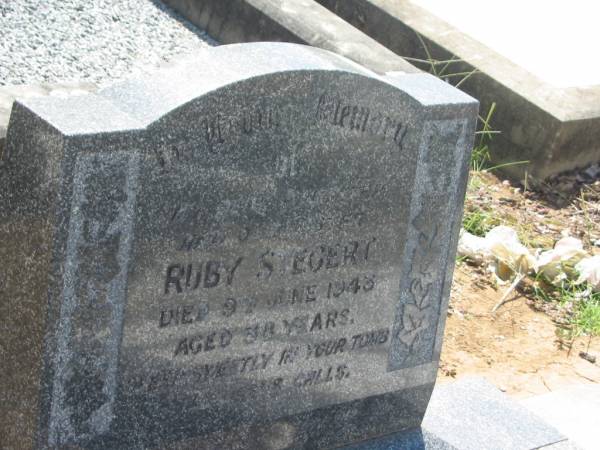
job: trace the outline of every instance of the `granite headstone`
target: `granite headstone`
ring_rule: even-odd
[[[3,374],[0,398],[2,444],[19,448],[257,448],[262,449],[334,447],[420,426],[436,377],[478,102],[427,74],[377,75],[338,55],[300,45],[263,43],[226,46],[208,50],[146,78],[133,79],[90,95],[17,101],[13,106],[2,167],[0,241]]]

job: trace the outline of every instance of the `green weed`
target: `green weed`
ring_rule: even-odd
[[[453,55],[448,59],[442,60],[438,60],[434,58],[428,46],[422,36],[418,32],[416,34],[425,55],[425,59],[410,57],[405,57],[405,59],[420,66],[433,75],[449,83],[458,88],[471,77],[478,73],[478,69],[464,70],[464,61]],[[471,159],[471,171],[476,172],[485,170],[490,171],[515,165],[528,164],[530,161],[518,161],[499,164],[494,166],[490,166],[492,158],[490,153],[489,144],[495,134],[502,133],[498,130],[494,130],[490,123],[496,109],[496,103],[492,102],[485,117],[478,115],[478,130],[476,133],[479,137],[473,149]],[[460,68],[458,70],[454,69],[457,64]]]
[[[529,160],[509,162],[495,165],[490,165],[492,159],[490,152],[489,145],[495,135],[501,132],[493,129],[491,123],[492,118],[496,109],[496,103],[492,102],[485,117],[478,115],[478,131],[475,132],[478,138],[472,152],[471,159],[471,170],[475,172],[486,170],[490,172],[502,168],[516,165],[529,164]]]
[[[489,148],[489,143],[492,139],[496,131],[492,129],[491,122],[492,117],[496,108],[496,104],[494,101],[491,105],[485,118],[478,114],[479,131],[475,132],[478,136],[478,140],[473,149],[471,157],[471,170],[477,172],[485,169],[490,161],[491,159]]]
[[[494,227],[500,224],[500,220],[495,217],[491,212],[478,208],[474,208],[465,210],[462,223],[463,228],[468,232],[474,235],[482,237],[490,230]]]
[[[572,323],[574,330],[574,336],[589,335],[596,336],[600,336],[600,294],[596,295],[593,294],[587,301],[581,301],[573,319]]]
[[[535,298],[544,302],[556,302],[562,307],[570,310],[569,325],[562,333],[564,337],[570,340],[584,335],[593,336],[600,336],[600,292],[593,292],[587,283],[577,284],[572,280],[564,280],[555,286],[543,276],[538,275],[533,282],[533,294]]]

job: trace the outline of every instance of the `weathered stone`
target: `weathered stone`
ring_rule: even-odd
[[[8,445],[20,448],[324,448],[419,426],[436,376],[477,107],[476,101],[427,74],[381,77],[339,56],[321,50],[289,44],[247,44],[209,49],[180,65],[85,96],[31,99],[15,103],[11,114],[0,189],[0,227],[2,354],[0,434]]]

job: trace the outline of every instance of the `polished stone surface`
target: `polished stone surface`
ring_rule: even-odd
[[[454,382],[436,386],[431,397],[421,428],[367,441],[350,447],[346,450],[481,450],[531,450],[540,448],[557,449],[575,449],[576,447],[552,425],[539,418],[484,379],[473,377]]]
[[[4,261],[2,314],[9,318],[1,333],[7,343],[0,401],[5,418],[0,434],[20,448],[77,446],[81,448],[320,448],[336,446],[419,426],[436,376],[474,128],[477,102],[426,74],[381,77],[340,56],[312,48],[287,44],[231,45],[204,51],[176,66],[84,96],[31,99],[15,103],[9,125],[0,190],[0,258]]]
[[[567,439],[552,426],[539,418],[484,379],[472,377],[453,383],[445,384],[436,388],[431,398],[423,423],[423,428],[428,432],[443,439],[456,448],[463,450],[514,450],[535,449]]]

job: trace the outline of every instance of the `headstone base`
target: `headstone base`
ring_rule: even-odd
[[[577,449],[553,427],[549,425],[482,378],[466,378],[454,383],[438,386],[434,390],[421,428],[383,437],[346,447],[346,450],[479,450],[526,450],[542,448],[555,449]]]

